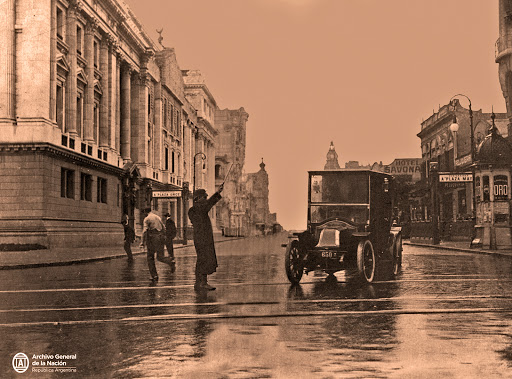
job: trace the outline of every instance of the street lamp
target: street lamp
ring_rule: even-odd
[[[459,128],[459,126],[457,122],[455,110],[456,106],[454,99],[459,96],[466,98],[469,103],[468,111],[469,109],[470,127],[470,150],[472,169],[473,178],[472,185],[472,218],[474,222],[476,219],[476,207],[475,184],[475,169],[474,171],[475,153],[474,133],[473,118],[472,103],[468,96],[461,94],[456,94],[450,99],[450,103],[454,109],[454,117],[453,122],[450,126],[450,130],[457,132]],[[457,152],[454,150],[454,154]]]
[[[196,187],[196,158],[197,156],[201,156],[201,160],[203,160],[203,169],[204,167],[204,160],[206,160],[206,156],[203,152],[199,152],[194,155],[193,162],[194,165],[193,170],[193,191],[195,191]]]
[[[457,134],[459,127],[458,123],[457,122],[455,114],[454,113],[454,118],[453,122],[450,126],[450,130],[452,133],[454,137],[453,143],[454,149],[454,170],[455,168],[455,163],[458,155],[457,138]]]

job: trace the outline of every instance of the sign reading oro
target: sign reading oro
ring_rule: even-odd
[[[443,183],[452,182],[472,182],[473,180],[473,174],[471,173],[440,173],[439,176],[439,182]]]
[[[181,197],[181,191],[152,191],[152,196],[155,198],[177,198]]]

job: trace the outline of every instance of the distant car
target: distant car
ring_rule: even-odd
[[[291,283],[299,283],[304,273],[320,269],[332,276],[337,271],[355,268],[359,279],[368,283],[375,281],[377,269],[387,278],[397,276],[401,270],[402,260],[402,241],[401,228],[392,226],[393,197],[394,193],[392,175],[370,170],[346,170],[309,171],[307,231],[292,233],[286,245],[286,258],[285,265],[287,276]]]

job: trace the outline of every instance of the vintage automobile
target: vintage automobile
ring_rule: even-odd
[[[352,269],[357,279],[369,283],[375,281],[377,271],[380,277],[392,278],[400,273],[402,261],[402,243],[401,228],[392,226],[393,194],[393,176],[372,170],[352,169],[309,171],[308,190],[307,230],[302,232],[294,232],[289,237],[288,243],[283,245],[286,249],[285,267],[288,279],[294,284],[299,283],[304,273],[320,269],[332,276],[338,271]]]

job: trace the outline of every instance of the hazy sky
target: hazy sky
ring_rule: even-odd
[[[397,158],[420,157],[419,124],[458,92],[471,98],[474,110],[505,112],[505,106],[498,79],[498,65],[494,62],[495,42],[498,37],[498,0],[154,0],[125,0],[151,37],[157,42],[156,29],[163,27],[163,45],[175,48],[180,69],[201,69],[220,108],[238,109],[243,106],[248,114],[245,172],[256,172],[263,157],[269,175],[271,212],[277,212],[278,221],[287,229],[303,229],[306,223],[307,170],[323,169],[330,141],[334,142],[341,167],[347,160],[358,160],[362,165],[381,160],[385,165]],[[462,98],[460,103],[467,108],[467,101]]]

